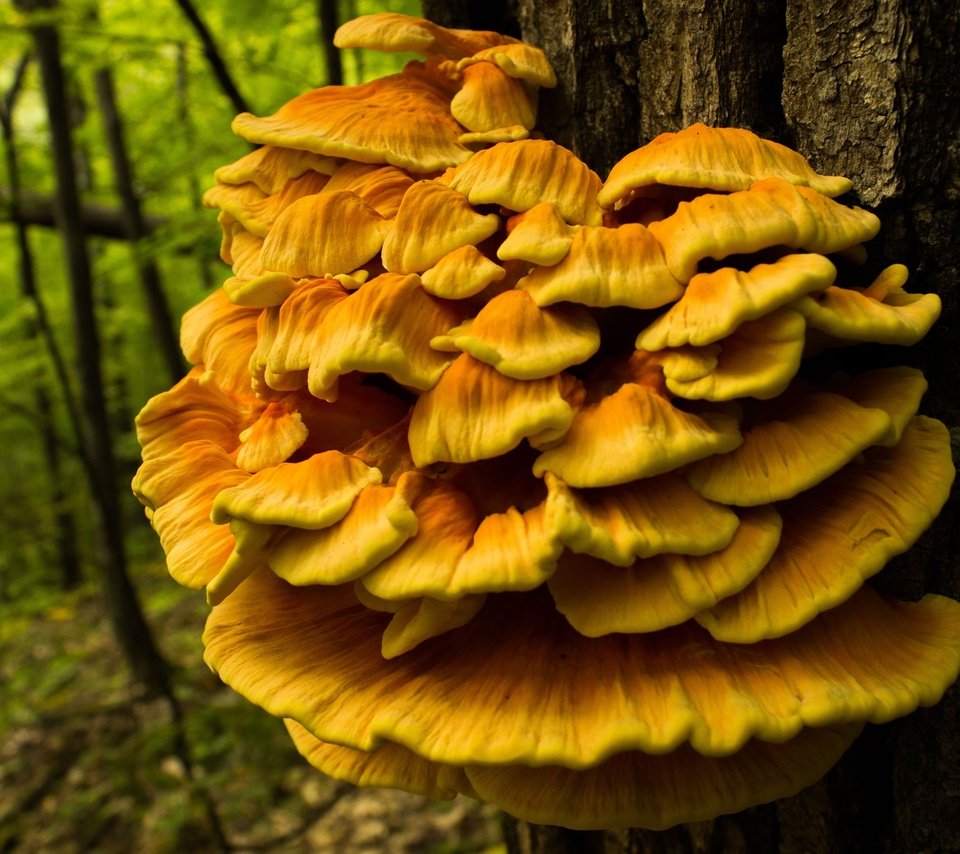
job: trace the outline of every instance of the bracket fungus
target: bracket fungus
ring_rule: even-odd
[[[863,583],[916,541],[944,504],[954,475],[945,426],[917,413],[927,383],[916,369],[888,368],[823,379],[801,358],[819,349],[864,341],[910,346],[937,320],[938,297],[907,293],[905,267],[890,266],[873,283],[857,282],[850,260],[880,228],[875,215],[834,200],[852,186],[846,178],[820,175],[799,154],[744,130],[697,126],[655,139],[617,163],[605,183],[572,153],[532,132],[536,88],[556,83],[542,51],[496,34],[448,30],[418,19],[385,13],[350,22],[337,35],[340,46],[419,51],[425,58],[380,81],[305,93],[268,118],[240,115],[233,130],[263,148],[218,171],[206,203],[219,209],[231,279],[183,318],[183,348],[194,368],[180,384],[150,401],[136,420],[144,461],[133,483],[181,584],[207,590],[206,662],[233,688],[285,721],[298,750],[323,772],[362,785],[393,786],[446,799],[462,792],[529,820],[577,828],[666,827],[789,796],[826,773],[862,728],[937,702],[960,669],[960,604],[932,594],[912,604],[886,600]]]

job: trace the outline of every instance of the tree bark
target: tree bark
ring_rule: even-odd
[[[922,344],[904,351],[859,347],[836,351],[836,367],[848,370],[877,357],[922,368],[931,383],[921,411],[944,421],[956,437],[960,428],[960,396],[955,392],[960,363],[955,337],[960,317],[960,145],[960,11],[946,0],[853,0],[846,4],[812,0],[659,0],[576,3],[571,0],[507,0],[487,5],[481,19],[466,0],[451,4],[425,0],[423,13],[450,26],[485,28],[493,16],[515,17],[521,37],[545,49],[561,80],[557,89],[541,93],[539,123],[546,135],[570,147],[603,177],[617,159],[659,133],[697,122],[746,127],[798,149],[820,172],[850,176],[860,203],[877,211],[884,228],[871,246],[867,271],[900,261],[912,268],[911,292],[937,292],[945,304],[942,318]],[[638,830],[606,834],[605,852],[830,852],[884,854],[912,851],[960,852],[960,691],[955,685],[938,706],[865,733],[826,779],[793,798],[731,816],[659,833]],[[960,599],[960,503],[955,495],[932,528],[908,554],[892,562],[872,583],[903,598],[915,599],[931,591]],[[540,854],[588,843],[583,835],[521,828],[526,848],[510,837],[510,851]]]
[[[57,212],[71,287],[71,306],[80,389],[80,425],[88,476],[100,530],[98,564],[108,613],[116,636],[134,676],[149,693],[170,695],[167,666],[157,650],[127,573],[122,514],[118,496],[106,403],[104,399],[100,344],[98,335],[90,264],[81,220],[59,40],[56,30],[46,23],[30,27],[41,69],[51,140],[52,155],[57,182]],[[51,8],[52,4],[19,0],[19,5],[27,11]]]

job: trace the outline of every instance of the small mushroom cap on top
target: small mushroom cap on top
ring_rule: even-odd
[[[508,43],[486,48],[460,60],[457,64],[458,71],[478,62],[493,62],[510,76],[544,88],[551,88],[557,85],[556,76],[544,52],[538,48],[522,42]]]
[[[906,430],[899,444],[893,448],[877,447],[867,452],[864,464],[851,464],[819,485],[778,507],[785,521],[781,544],[770,563],[748,587],[696,618],[718,640],[731,643],[750,643],[794,632],[818,615],[844,602],[861,587],[864,580],[878,572],[891,558],[909,548],[934,519],[948,497],[954,475],[948,431],[940,422],[918,416]]]
[[[602,213],[596,202],[596,195],[601,186],[599,177],[568,150],[551,141],[530,139],[511,143],[501,143],[476,153],[465,163],[438,179],[464,194],[473,205],[497,204],[513,212],[524,212],[544,202],[554,205],[561,216],[570,224],[601,225]]]
[[[661,134],[649,143],[625,156],[612,169],[598,197],[599,203],[606,208],[624,205],[640,189],[654,185],[666,185],[726,192],[746,190],[755,182],[767,178],[778,178],[809,188],[833,198],[850,190],[853,183],[845,177],[820,175],[813,170],[803,156],[780,144],[760,137],[746,129],[708,127],[700,122],[678,132]]]
[[[259,118],[247,113],[238,114],[232,125],[234,132],[251,142],[305,150],[319,154],[368,163],[387,163],[418,173],[435,172],[469,159],[471,152],[457,141],[463,129],[449,113],[449,102],[452,92],[418,63],[410,63],[401,73],[353,87],[324,87],[299,96],[286,104],[272,116]]]
[[[428,20],[396,13],[383,12],[358,17],[340,26],[334,35],[334,45],[339,48],[364,48],[385,52],[414,52],[425,56],[438,55],[453,59],[467,57],[494,46],[515,43],[515,39],[491,31],[463,30],[444,28]]]

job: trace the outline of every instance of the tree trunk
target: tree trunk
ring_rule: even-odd
[[[11,189],[10,214],[14,225],[19,265],[18,270],[22,296],[35,306],[35,316],[28,321],[26,331],[27,338],[49,352],[61,382],[66,378],[64,363],[53,339],[36,283],[34,259],[29,243],[27,225],[19,218],[20,172],[14,133],[13,110],[30,57],[25,54],[17,66],[13,82],[0,105],[0,123],[5,147],[7,174]],[[64,476],[60,442],[57,434],[51,397],[45,384],[38,384],[34,391],[34,405],[39,417],[33,423],[39,432],[44,452],[50,486],[49,499],[54,521],[54,549],[59,563],[61,584],[64,590],[76,588],[81,580],[81,566],[74,515],[68,501],[67,482]],[[67,384],[63,390],[73,427],[78,423],[71,390]]]
[[[316,0],[317,10],[319,40],[324,59],[325,77],[324,85],[343,85],[343,71],[340,52],[334,45],[334,35],[339,25],[338,4],[337,0]]]
[[[960,422],[960,396],[955,391],[960,359],[956,345],[960,271],[960,148],[955,144],[960,132],[960,15],[948,0],[852,0],[845,4],[800,0],[659,0],[576,3],[571,0],[508,0],[485,4],[481,18],[468,0],[447,4],[426,0],[423,13],[450,26],[483,28],[499,17],[501,31],[512,31],[547,51],[561,84],[541,94],[539,125],[548,136],[570,147],[603,177],[618,158],[657,135],[697,122],[746,127],[798,149],[820,172],[850,176],[862,203],[878,212],[884,228],[870,248],[871,264],[907,263],[912,272],[910,291],[940,293],[945,314],[922,344],[886,357],[922,368],[931,383],[921,411],[945,421],[956,437]],[[856,852],[960,851],[960,691],[955,685],[939,705],[883,727],[870,727],[827,778],[794,798],[711,821],[658,833],[636,830],[605,835],[605,852]],[[930,591],[960,599],[960,503],[954,496],[933,527],[908,554],[894,561],[871,583],[902,598],[914,599]],[[594,835],[522,827],[509,839],[512,852],[595,851]],[[860,347],[837,351],[837,366],[847,370],[877,350]]]
[[[176,326],[162,283],[160,271],[155,259],[144,254],[143,241],[148,232],[144,221],[139,198],[135,190],[133,172],[128,154],[111,71],[106,66],[97,70],[94,75],[97,99],[113,169],[115,189],[124,215],[124,224],[147,305],[155,341],[171,382],[176,382],[186,371],[186,365],[181,354]]]
[[[76,351],[76,369],[80,379],[80,423],[90,485],[101,534],[98,559],[107,609],[114,631],[133,674],[149,693],[170,695],[167,667],[155,646],[127,573],[121,508],[118,498],[114,461],[102,379],[100,345],[97,330],[90,265],[81,219],[58,34],[51,25],[40,24],[31,27],[41,71],[51,137],[53,161],[57,180],[58,219],[71,286],[71,305]],[[50,3],[31,3],[21,0],[20,5],[28,11],[52,8]]]
[[[187,150],[196,150],[196,133],[192,118],[190,107],[186,50],[184,44],[178,44],[176,67],[178,117],[186,145]],[[186,175],[190,197],[194,210],[199,213],[202,209],[203,188],[197,173],[192,163],[186,165]],[[200,276],[207,291],[212,290],[217,283],[207,252],[194,252]],[[216,261],[220,260],[218,255]]]
[[[212,35],[191,0],[177,0],[177,4],[191,25],[202,44],[204,53],[217,80],[223,92],[227,96],[237,113],[248,112],[252,111],[246,101],[232,77]]]

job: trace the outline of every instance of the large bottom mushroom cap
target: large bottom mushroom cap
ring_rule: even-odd
[[[887,602],[867,588],[790,636],[747,646],[719,643],[694,623],[644,635],[580,636],[556,611],[546,591],[492,595],[473,621],[388,662],[381,655],[380,636],[391,615],[369,611],[357,602],[351,586],[294,588],[267,572],[257,572],[211,613],[205,633],[206,660],[228,684],[275,715],[295,719],[323,740],[370,752],[385,741],[398,743],[431,760],[454,765],[491,764],[558,765],[582,770],[628,749],[663,755],[687,742],[703,755],[722,756],[739,751],[750,738],[785,743],[806,726],[820,727],[859,721],[883,722],[936,702],[960,670],[960,603],[932,595],[915,604]]]
[[[703,820],[795,794],[818,779],[831,768],[863,728],[858,724],[803,730],[789,741],[778,745],[753,740],[732,756],[720,758],[706,757],[685,746],[665,755],[654,756],[635,751],[619,754],[585,771],[552,766],[534,768],[515,765],[458,767],[427,761],[397,744],[385,743],[371,754],[319,741],[295,721],[285,721],[295,745],[309,762],[329,776],[363,786],[387,786],[439,798],[451,798],[459,792],[493,803],[525,821],[587,830],[641,827],[658,830],[685,822]]]

